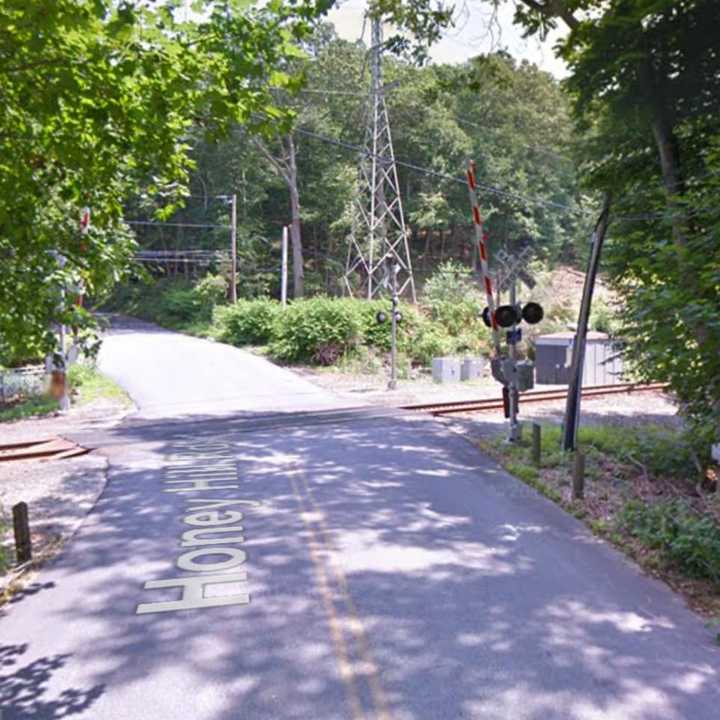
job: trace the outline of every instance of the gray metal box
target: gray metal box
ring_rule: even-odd
[[[462,362],[460,373],[460,378],[462,381],[466,381],[478,379],[483,373],[485,363],[482,358],[464,358]]]
[[[587,337],[585,357],[582,381],[584,385],[609,385],[623,382],[623,360],[619,355],[622,345],[617,341],[611,339],[603,333],[589,331]],[[536,340],[536,383],[541,384],[568,384],[570,371],[574,333],[567,332],[539,336]]]
[[[460,380],[460,362],[458,358],[450,357],[432,358],[432,377],[435,382],[440,383],[456,382]]]
[[[519,391],[523,392],[532,389],[534,386],[534,373],[535,367],[533,363],[529,361],[519,361],[517,364],[517,382]]]

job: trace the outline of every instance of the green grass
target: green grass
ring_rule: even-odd
[[[42,395],[30,398],[14,405],[4,408],[0,408],[0,423],[20,420],[32,417],[47,415],[59,410],[58,402],[47,396]]]
[[[71,390],[74,394],[73,404],[82,406],[100,399],[107,399],[114,400],[124,405],[129,405],[130,401],[124,390],[112,380],[98,371],[94,365],[76,364],[71,367],[68,374],[68,378]]]
[[[71,392],[72,404],[76,406],[83,406],[99,399],[111,399],[122,405],[130,405],[130,400],[126,393],[113,381],[99,372],[94,365],[77,364],[72,366],[68,374],[68,379]],[[37,395],[26,399],[16,404],[0,409],[0,423],[44,416],[56,412],[59,408],[58,402],[47,395]]]

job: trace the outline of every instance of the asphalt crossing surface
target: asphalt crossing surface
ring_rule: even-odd
[[[720,715],[720,650],[712,645],[712,633],[663,585],[645,576],[558,508],[515,479],[436,421],[365,409],[343,410],[347,403],[301,382],[293,394],[294,376],[230,348],[139,327],[112,335],[107,347],[125,358],[117,377],[130,376],[140,413],[99,438],[110,461],[109,483],[100,500],[64,553],[8,605],[0,622],[0,707],[3,719],[72,717],[93,720],[430,720],[472,718],[487,720],[716,720]],[[183,372],[142,374],[150,359],[162,368],[163,336]],[[178,402],[183,382],[197,381],[191,402]],[[216,374],[198,370],[210,362],[218,363]],[[232,367],[233,386],[218,371]]]

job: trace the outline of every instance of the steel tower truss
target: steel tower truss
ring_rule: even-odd
[[[368,107],[365,146],[359,161],[359,180],[354,204],[353,219],[344,280],[345,288],[349,294],[372,299],[385,292],[389,294],[389,267],[396,264],[399,268],[397,275],[398,293],[408,295],[415,303],[416,297],[407,231],[405,225],[387,107],[381,69],[382,32],[380,20],[372,20],[371,85]]]

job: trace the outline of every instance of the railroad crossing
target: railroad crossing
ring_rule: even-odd
[[[69,716],[83,720],[146,718],[214,720],[422,720],[465,717],[486,720],[565,720],[651,718],[714,720],[719,702],[718,655],[704,626],[667,587],[641,573],[569,515],[506,472],[426,412],[351,406],[349,399],[306,387],[294,376],[240,350],[135,324],[109,337],[100,364],[122,383],[131,377],[139,411],[114,428],[71,437],[82,447],[102,448],[109,461],[109,482],[100,500],[62,554],[10,603],[0,621],[0,703],[4,720],[47,719]],[[187,376],[195,377],[208,401],[177,403]],[[211,370],[222,364],[255,381],[228,392],[226,379]]]

